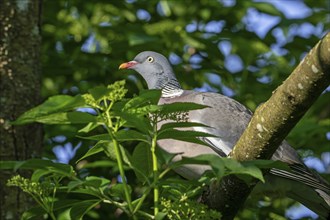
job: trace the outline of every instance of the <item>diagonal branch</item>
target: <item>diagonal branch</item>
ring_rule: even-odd
[[[292,73],[273,93],[270,99],[257,109],[247,128],[244,132],[232,151],[232,157],[239,161],[243,161],[257,159],[270,159],[283,140],[330,83],[330,33],[327,33],[324,38],[317,43]],[[244,203],[247,197],[257,182],[248,186],[241,180],[234,176],[228,176],[219,183],[214,183],[203,196],[203,201],[211,208],[221,211],[223,215],[223,219],[232,219],[236,214],[239,209]]]

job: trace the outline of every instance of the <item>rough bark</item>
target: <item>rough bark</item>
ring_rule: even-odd
[[[40,103],[40,63],[39,59],[40,33],[41,0],[26,0],[22,1],[0,0],[0,38],[1,42],[0,47],[0,89],[1,93],[0,104],[0,160],[25,160],[40,154],[42,142],[41,126],[35,124],[26,126],[15,127],[10,125],[9,121],[15,120],[21,114],[36,105]],[[32,204],[31,199],[26,196],[22,191],[15,188],[6,186],[7,179],[13,175],[12,171],[8,171],[0,170],[0,213],[1,219],[20,219],[21,214]]]
[[[239,161],[243,161],[257,159],[270,159],[273,154],[290,131],[297,123],[330,83],[330,32],[320,41],[319,41],[300,63],[288,78],[273,93],[270,99],[259,107],[256,111],[247,128],[233,149],[231,157]],[[244,203],[249,194],[257,182],[248,186],[241,180],[234,176],[225,177],[220,183],[215,183],[209,187],[209,191],[203,195],[203,199],[210,207],[221,211],[223,215],[223,219],[233,219],[238,210]]]

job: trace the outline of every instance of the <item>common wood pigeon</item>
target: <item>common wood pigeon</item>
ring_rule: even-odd
[[[179,153],[174,160],[179,160],[183,157],[191,157],[204,154],[216,154],[222,157],[226,157],[231,151],[250,121],[252,114],[247,108],[238,102],[230,98],[217,93],[205,92],[200,92],[182,89],[167,59],[162,55],[158,53],[150,51],[145,51],[140,53],[131,61],[121,64],[119,69],[132,69],[138,72],[145,80],[149,89],[161,89],[162,93],[159,104],[163,104],[177,102],[193,102],[211,107],[198,110],[190,111],[188,115],[188,121],[202,123],[209,127],[197,128],[192,129],[209,133],[217,137],[205,138],[202,140],[207,142],[210,148],[201,145],[175,140],[162,140],[158,142],[159,147],[170,153]],[[278,185],[285,186],[287,196],[292,198],[302,203],[321,216],[327,219],[330,215],[330,185],[318,175],[305,166],[294,149],[284,140],[272,157],[272,160],[280,160],[290,165],[292,172],[276,169],[271,169],[270,174],[265,176],[266,184],[270,184],[275,193]],[[194,165],[187,165],[174,170],[185,178],[190,179],[197,178],[210,168],[208,166]]]

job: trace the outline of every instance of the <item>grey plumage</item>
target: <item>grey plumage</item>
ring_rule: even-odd
[[[182,156],[192,157],[202,154],[216,154],[220,156],[224,156],[228,155],[243,132],[251,118],[252,114],[246,107],[234,100],[222,95],[215,93],[182,90],[168,61],[164,56],[158,53],[150,51],[145,51],[137,55],[134,60],[127,63],[122,64],[120,68],[134,69],[144,78],[147,83],[149,89],[162,89],[162,96],[158,104],[178,102],[193,102],[209,106],[211,107],[199,110],[190,111],[188,117],[190,121],[202,123],[210,126],[206,128],[194,128],[217,136],[217,138],[204,138],[203,140],[213,147],[211,148],[196,144],[173,140],[163,140],[158,142],[158,145],[165,150],[172,153],[182,153],[175,157],[175,160],[180,160]],[[299,157],[296,151],[284,140],[271,159],[282,161],[290,165],[292,172],[276,169],[272,169],[266,177],[267,183],[258,188],[264,187],[270,184],[272,191],[276,192],[278,185],[285,185],[286,194],[290,197],[302,203],[321,216],[325,218],[329,217],[330,213],[330,189],[329,184],[318,175],[306,167]],[[197,178],[203,174],[210,167],[197,165],[187,165],[176,170],[179,174],[188,179]],[[279,181],[286,184],[275,184]]]

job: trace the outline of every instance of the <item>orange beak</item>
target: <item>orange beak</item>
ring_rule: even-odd
[[[119,69],[129,69],[139,63],[135,61],[129,61],[131,62],[122,63],[119,67]]]

